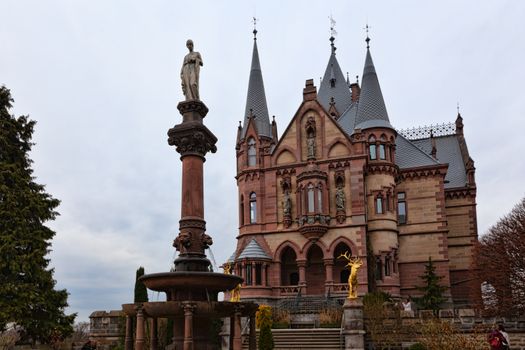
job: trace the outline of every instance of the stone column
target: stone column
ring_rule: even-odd
[[[249,350],[256,350],[256,316],[255,311],[250,314],[250,321],[249,319],[250,324],[249,343]]]
[[[361,298],[357,298],[355,299],[346,299],[343,309],[344,315],[344,326],[343,333],[345,340],[345,349],[352,350],[365,350],[364,338],[365,334],[363,316],[363,303]]]
[[[299,271],[299,285],[301,289],[302,292],[304,292],[306,288],[306,261],[304,260],[300,260],[302,261],[297,261],[297,263]]]
[[[126,315],[126,321],[125,340],[125,350],[133,350],[133,329],[132,331],[133,323],[133,319],[130,315]]]
[[[193,316],[195,305],[190,303],[186,303],[183,305],[184,313],[184,337],[183,350],[193,350]]]
[[[143,350],[144,344],[144,316],[142,308],[142,306],[138,306],[137,308],[136,323],[136,327],[135,346],[135,350]]]
[[[241,322],[241,315],[242,315],[239,308],[236,308],[234,315],[234,323],[233,346],[233,350],[242,350],[242,336],[241,331],[242,333]]]
[[[333,259],[324,259],[325,273],[325,293],[328,293],[333,285],[334,282],[333,277],[333,266],[334,264]]]
[[[158,346],[157,327],[157,318],[155,317],[156,318],[151,318],[150,339],[150,350],[157,350]]]

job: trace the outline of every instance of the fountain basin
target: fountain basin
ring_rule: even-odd
[[[183,290],[191,290],[195,291],[200,290],[211,292],[219,292],[231,290],[244,280],[239,276],[220,273],[192,271],[177,271],[175,272],[168,272],[143,275],[140,279],[147,288],[155,291],[168,293]]]

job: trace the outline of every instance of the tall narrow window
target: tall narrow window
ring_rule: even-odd
[[[390,200],[391,202],[391,198],[390,193],[387,193],[386,197],[385,206],[385,210],[386,212],[390,211],[391,205]]]
[[[381,196],[377,196],[375,200],[376,213],[378,214],[382,214],[383,212],[383,198]]]
[[[319,185],[318,188],[317,196],[318,202],[318,212],[323,212],[322,199],[322,185]]]
[[[245,280],[246,285],[252,285],[252,265],[250,264],[246,264],[245,266],[246,278],[246,282]]]
[[[405,224],[407,219],[406,204],[406,196],[404,192],[400,192],[397,194],[397,198],[398,218],[398,223],[401,224]]]
[[[378,257],[376,258],[375,275],[375,279],[378,280],[382,280],[382,262],[380,257]]]
[[[310,185],[309,183],[307,191],[308,207],[308,212],[315,212],[315,198],[314,187],[311,183]]]
[[[240,221],[240,225],[244,225],[244,198],[241,194],[240,203],[239,211]]]
[[[386,158],[385,150],[385,146],[384,144],[380,144],[379,147],[379,157],[381,160],[385,160]]]
[[[371,160],[375,160],[377,159],[376,146],[375,141],[375,137],[373,136],[372,135],[369,139],[369,156]]]
[[[261,285],[262,283],[262,265],[259,263],[256,264],[255,277],[255,285]]]
[[[248,153],[247,151],[248,157],[248,166],[256,166],[256,144],[255,139],[251,137],[251,138],[248,139]]]
[[[257,219],[256,220],[257,213],[257,209],[256,196],[255,192],[252,192],[250,195],[250,223],[256,223]]]
[[[391,260],[390,256],[386,256],[385,258],[384,271],[384,275],[386,276],[390,276],[391,274]]]

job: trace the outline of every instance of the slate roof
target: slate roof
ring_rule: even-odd
[[[252,239],[243,250],[237,258],[236,260],[244,259],[248,258],[249,259],[271,259],[271,257],[266,254],[266,253],[257,242],[255,239]]]
[[[255,122],[258,134],[263,136],[272,137],[271,127],[268,110],[263,80],[258,51],[256,38],[254,38],[254,42],[251,66],[248,89],[245,112],[243,127],[241,134],[241,138],[244,138],[246,133],[249,118],[252,113],[255,117]]]
[[[228,258],[227,263],[233,263],[235,260],[235,254],[236,256],[235,252],[236,254],[235,250],[232,255]]]
[[[354,101],[342,114],[337,121],[344,131],[348,133],[348,135],[349,135],[353,134],[354,127],[357,114],[357,108],[358,104]]]
[[[317,98],[320,104],[328,111],[330,106],[331,97],[334,97],[335,107],[341,116],[345,110],[346,111],[352,102],[352,95],[335,55],[335,47],[333,47],[323,78],[321,82]],[[335,83],[332,88],[331,79],[335,79]]]
[[[427,154],[427,152],[420,148],[410,140],[409,140],[402,135],[398,133],[396,140],[396,155],[395,160],[396,164],[402,169],[417,167],[428,166],[436,165],[440,163],[430,156],[430,149]]]
[[[468,182],[465,165],[463,161],[458,139],[456,135],[444,136],[434,137],[437,152],[436,153],[436,157],[440,163],[448,163],[449,165],[445,180],[445,188],[465,187]],[[425,152],[425,153],[430,154],[432,149],[432,143],[430,138],[424,138],[426,139],[413,140],[411,141]]]
[[[363,74],[361,90],[358,105],[356,120],[354,128],[359,128],[363,129],[377,126],[381,127],[385,126],[394,129],[390,124],[386,108],[379,83],[369,48],[367,50]]]

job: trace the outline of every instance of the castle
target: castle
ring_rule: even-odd
[[[477,239],[475,167],[469,154],[463,132],[463,123],[459,111],[455,123],[402,131],[394,128],[389,118],[371,53],[368,35],[366,42],[366,55],[361,82],[350,83],[344,76],[337,59],[333,36],[327,67],[318,90],[312,80],[307,80],[303,92],[303,100],[279,139],[275,119],[270,121],[258,52],[256,33],[254,29],[254,43],[244,121],[238,128],[236,145],[239,225],[237,249],[229,260],[234,272],[244,278],[240,298],[275,305],[277,301],[298,296],[321,296],[325,298],[345,298],[348,292],[346,261],[338,257],[345,253],[361,258],[363,265],[358,271],[358,296],[377,290],[387,292],[396,297],[416,296],[422,294],[415,287],[422,285],[421,276],[430,257],[447,290],[446,297],[456,306],[471,304],[470,290],[475,284],[471,276],[473,247]]]

